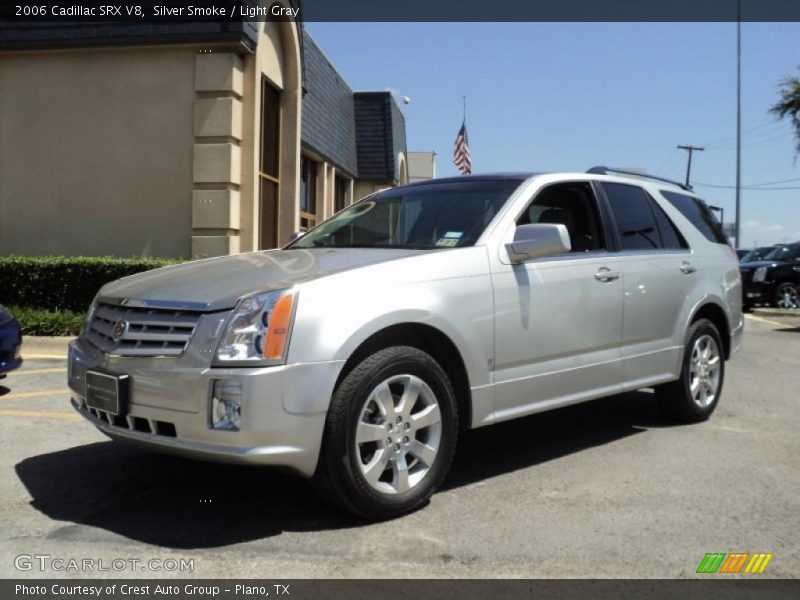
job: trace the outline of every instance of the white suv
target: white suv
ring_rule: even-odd
[[[100,289],[81,337],[71,346],[69,380],[75,409],[111,438],[202,459],[280,466],[310,478],[342,507],[369,518],[389,518],[425,504],[447,473],[460,431],[639,388],[654,387],[657,399],[671,417],[688,422],[708,418],[720,400],[726,359],[742,345],[741,285],[737,258],[706,205],[682,186],[661,180],[608,175],[604,167],[585,173],[503,174],[433,180],[395,188],[365,198],[281,249],[191,262],[125,278]]]

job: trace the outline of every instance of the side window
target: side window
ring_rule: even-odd
[[[650,205],[655,217],[662,243],[663,248],[669,250],[681,250],[688,249],[688,245],[683,236],[668,216],[653,198],[648,194],[648,198]]]
[[[698,198],[684,194],[675,192],[662,190],[661,194],[691,222],[709,241],[724,244],[729,244],[729,243],[718,221],[706,204]]]
[[[544,223],[564,224],[570,236],[572,252],[587,252],[607,249],[597,205],[591,186],[587,183],[567,183],[548,186],[539,192],[517,221],[517,225]]]
[[[643,189],[634,185],[611,183],[602,183],[601,185],[608,199],[616,224],[622,251],[650,250],[661,249],[662,245],[656,221],[647,196]]]

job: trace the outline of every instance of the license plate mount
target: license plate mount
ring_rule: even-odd
[[[114,416],[124,416],[127,411],[130,377],[125,374],[112,374],[94,370],[87,370],[85,374],[86,392],[85,398],[87,407],[102,411]]]

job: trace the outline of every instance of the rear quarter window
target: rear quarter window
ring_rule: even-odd
[[[661,190],[661,194],[677,209],[711,242],[729,245],[729,241],[725,235],[720,224],[705,202],[698,198],[684,194],[670,191]]]

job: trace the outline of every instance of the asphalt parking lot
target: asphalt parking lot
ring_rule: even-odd
[[[774,555],[764,575],[725,575],[724,577],[800,577],[800,328],[797,320],[784,324],[747,318],[745,348],[729,363],[722,400],[710,422],[689,426],[670,426],[659,416],[650,392],[631,393],[471,432],[462,440],[450,476],[427,508],[397,521],[368,525],[328,507],[314,495],[306,482],[273,471],[198,463],[113,444],[70,410],[63,359],[29,358],[22,369],[0,382],[0,466],[0,577],[260,577],[269,578],[338,577],[370,578],[423,577],[692,577],[705,552],[768,552]],[[71,559],[142,561],[119,572],[72,573],[46,569],[16,570],[15,559],[22,554]],[[192,559],[194,572],[143,570],[141,564],[156,558],[163,569],[167,559]]]

